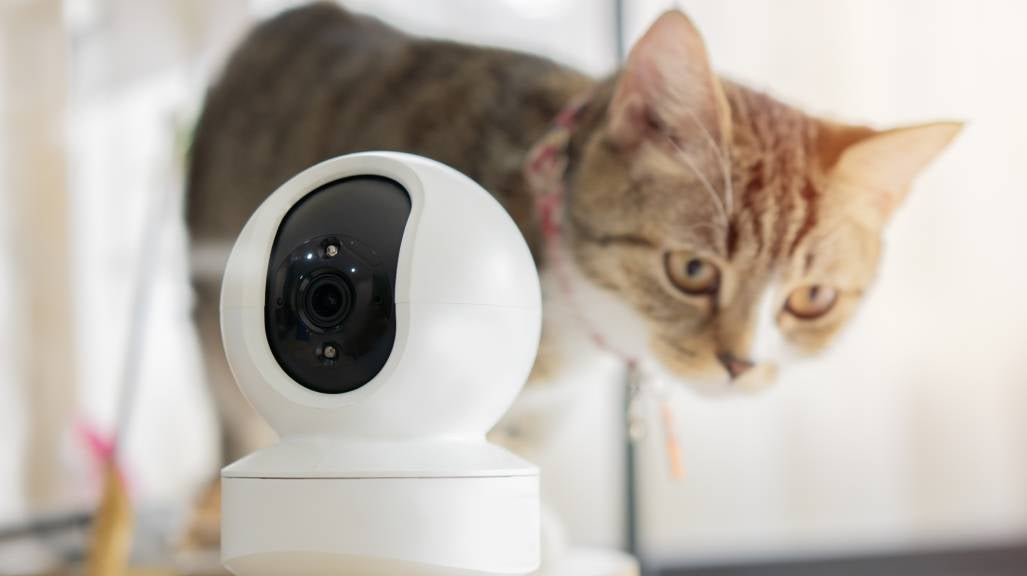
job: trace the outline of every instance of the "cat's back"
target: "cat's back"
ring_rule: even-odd
[[[272,190],[320,156],[327,132],[337,120],[338,111],[352,109],[339,99],[344,85],[356,90],[359,82],[375,82],[376,67],[404,48],[407,37],[375,19],[353,14],[332,3],[320,2],[289,10],[260,24],[236,47],[218,78],[209,88],[194,135],[189,157],[187,219],[193,237],[228,237],[238,232],[249,215]]]
[[[396,150],[426,155],[461,170],[495,193],[511,212],[524,212],[522,199],[511,199],[510,173],[518,171],[522,154],[541,136],[567,100],[592,82],[580,74],[545,59],[511,51],[408,36],[375,19],[354,14],[332,3],[316,3],[286,12],[259,25],[235,50],[218,81],[210,89],[195,134],[190,157],[187,217],[192,238],[226,240],[234,237],[261,201],[288,178],[312,164],[332,156],[362,150]]]

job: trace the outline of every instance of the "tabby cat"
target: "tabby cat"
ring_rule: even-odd
[[[194,244],[231,243],[258,204],[286,179],[314,163],[339,154],[372,149],[405,151],[431,157],[470,175],[497,198],[520,226],[543,272],[548,271],[534,194],[525,181],[524,164],[530,149],[547,134],[555,117],[575,99],[585,99],[569,135],[561,243],[586,312],[624,353],[652,358],[683,381],[716,389],[753,388],[772,382],[782,351],[816,352],[824,348],[849,320],[874,277],[881,248],[881,230],[919,172],[960,130],[957,123],[937,123],[882,131],[821,120],[713,73],[700,35],[683,13],[664,13],[633,48],[624,66],[610,77],[595,79],[542,58],[509,51],[413,37],[326,2],[288,11],[258,26],[240,45],[209,92],[191,152],[188,186],[188,225]],[[200,332],[226,425],[226,459],[248,450],[253,422],[228,377],[217,327],[219,278],[196,279]],[[776,344],[755,340],[758,324],[765,324]]]

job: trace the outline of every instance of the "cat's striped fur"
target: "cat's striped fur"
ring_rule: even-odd
[[[230,242],[259,203],[281,183],[310,164],[343,153],[373,149],[400,150],[429,156],[465,172],[494,194],[514,217],[543,267],[532,197],[521,172],[526,152],[545,134],[552,119],[574,96],[591,94],[571,139],[567,180],[566,245],[588,286],[630,307],[647,332],[640,337],[662,364],[686,380],[758,385],[772,379],[776,357],[755,355],[759,314],[768,312],[773,333],[786,345],[810,352],[823,348],[850,317],[876,270],[881,228],[918,170],[956,134],[956,124],[939,124],[882,132],[823,121],[712,73],[701,37],[679,12],[665,13],[634,48],[624,68],[598,81],[544,59],[509,51],[410,37],[375,20],[355,15],[330,4],[316,4],[287,12],[259,26],[240,45],[209,92],[191,152],[187,219],[193,242]],[[198,314],[207,362],[226,407],[235,392],[225,369],[217,328],[217,279],[197,280]],[[239,439],[240,418],[228,412],[228,457],[247,448]],[[822,309],[827,294],[835,297],[826,311],[814,318],[804,312]]]

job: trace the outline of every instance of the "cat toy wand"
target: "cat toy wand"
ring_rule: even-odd
[[[161,245],[163,216],[168,212],[176,187],[170,184],[161,187],[162,191],[149,208],[143,229],[148,240],[138,243],[137,272],[133,289],[127,348],[121,375],[121,387],[118,401],[114,435],[103,455],[103,491],[94,522],[86,563],[85,576],[118,576],[125,573],[131,548],[134,528],[134,512],[120,459],[131,422],[139,387],[139,376],[144,350],[153,284]]]

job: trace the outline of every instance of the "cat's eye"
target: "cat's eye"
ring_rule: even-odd
[[[719,288],[720,280],[720,271],[716,264],[689,251],[675,251],[666,253],[664,260],[667,275],[674,286],[686,294],[695,295],[706,295],[714,293]]]
[[[785,307],[786,311],[798,318],[806,320],[816,319],[824,315],[832,309],[838,299],[838,292],[834,288],[823,285],[809,285],[794,290],[787,299]]]

